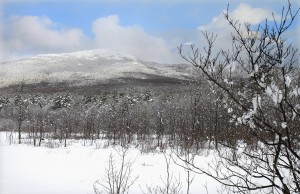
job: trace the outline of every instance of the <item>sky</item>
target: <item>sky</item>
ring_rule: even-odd
[[[218,42],[216,47],[230,46],[230,29],[222,14],[229,3],[229,10],[232,18],[255,25],[272,18],[272,12],[278,15],[287,1],[283,0],[246,0],[242,1],[236,0],[2,0],[0,4],[0,13],[1,61],[7,61],[42,54],[72,52],[93,49],[104,49],[133,55],[140,59],[164,63],[178,63],[182,61],[177,52],[177,47],[181,44],[185,45],[194,44],[204,46],[201,31],[213,32],[218,34]],[[299,45],[299,41],[300,27],[299,16],[289,32],[292,41]],[[296,7],[300,7],[299,0],[290,0]]]

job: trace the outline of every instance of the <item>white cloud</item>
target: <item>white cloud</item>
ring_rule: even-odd
[[[238,20],[241,24],[246,22],[253,25],[259,24],[267,18],[272,20],[272,11],[263,9],[264,8],[254,8],[249,5],[244,3],[240,3],[236,9],[232,11],[229,11],[229,14],[230,18],[236,21]],[[228,28],[229,27],[228,22],[224,17],[224,12],[226,11],[223,11],[223,13],[213,18],[211,22],[207,25],[201,26],[197,29],[200,30],[206,31],[211,30],[224,30],[224,28]]]
[[[197,29],[199,31],[204,31],[212,33],[217,34],[217,38],[214,45],[215,49],[213,50],[217,51],[221,48],[225,50],[230,49],[232,44],[232,40],[231,33],[235,31],[229,24],[229,23],[224,17],[225,10],[217,16],[212,19],[211,22],[206,25],[199,26]],[[248,23],[252,25],[256,25],[264,21],[265,19],[272,20],[272,10],[265,9],[258,7],[253,7],[245,3],[240,3],[234,10],[230,11],[230,6],[229,9],[229,17],[235,21],[238,21],[242,26],[241,30],[243,30],[243,24]],[[206,44],[206,42],[202,35],[200,38],[200,44]]]
[[[12,16],[5,24],[6,28],[3,32],[2,43],[2,60],[9,60],[44,53],[52,53],[69,52],[90,49],[99,48],[131,54],[141,59],[151,61],[171,63],[180,61],[180,58],[174,48],[172,52],[171,43],[166,42],[163,38],[153,36],[144,31],[142,27],[136,25],[128,26],[121,26],[118,15],[112,15],[95,20],[92,24],[92,30],[94,34],[94,38],[88,38],[81,29],[75,28],[65,28],[49,19],[48,17],[28,16]]]
[[[178,57],[177,53],[172,53],[166,41],[162,38],[153,36],[145,32],[141,27],[136,25],[130,26],[124,26],[120,25],[119,17],[116,15],[112,15],[106,17],[100,18],[93,22],[93,32],[95,35],[95,40],[98,47],[131,54],[137,57],[145,60],[163,62],[172,62],[177,61]]]
[[[217,38],[214,44],[213,52],[214,54],[222,49],[224,50],[231,49],[232,45],[232,37],[231,33],[234,33],[234,29],[230,26],[228,21],[224,17],[224,12],[215,17],[206,25],[199,26],[197,29],[199,35],[197,45],[200,49],[206,46],[206,41],[200,32],[203,31],[216,34]],[[240,3],[235,9],[229,12],[230,18],[242,24],[241,29],[243,31],[243,23],[247,22],[253,26],[266,22],[265,21],[267,18],[271,25],[273,21],[272,11],[268,9],[256,8],[244,3]],[[297,48],[300,44],[300,36],[299,38],[300,31],[300,27],[296,26],[299,24],[299,20],[296,19],[292,27],[286,32],[284,36],[288,38],[286,43],[291,43]],[[275,18],[278,22],[281,16],[275,13]]]
[[[27,16],[13,16],[6,25],[6,28],[3,33],[4,39],[2,42],[4,43],[3,47],[5,47],[4,53],[8,55],[16,55],[16,53],[30,54],[31,53],[43,53],[58,51],[73,51],[81,48],[86,40],[86,38],[81,30],[76,28],[67,29],[63,28],[57,29],[57,25],[47,17]]]
[[[249,5],[242,3],[231,13],[231,16],[232,18],[240,21],[241,22],[246,22],[252,24],[258,24],[267,18],[268,19],[272,19],[272,11],[270,10],[266,10],[262,8],[254,8]]]

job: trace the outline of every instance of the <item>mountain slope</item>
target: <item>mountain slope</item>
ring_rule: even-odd
[[[85,85],[97,83],[106,83],[112,80],[122,80],[126,79],[135,80],[144,80],[156,78],[161,78],[185,80],[189,78],[192,67],[187,65],[169,65],[145,62],[130,55],[103,50],[90,50],[84,51],[70,53],[39,55],[35,57],[28,58],[15,61],[5,62],[1,63],[0,78],[0,85],[1,87],[19,83],[23,81],[28,84],[41,83],[39,82],[61,83],[63,82],[72,85]]]

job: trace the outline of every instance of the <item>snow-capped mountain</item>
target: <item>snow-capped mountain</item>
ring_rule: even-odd
[[[170,65],[145,62],[128,54],[118,53],[105,50],[88,50],[71,53],[51,54],[39,55],[37,56],[9,62],[2,62],[0,72],[0,87],[6,86],[19,83],[23,81],[28,84],[33,83],[47,82],[56,83],[67,82],[70,84],[85,85],[99,82],[103,83],[124,78],[144,79],[148,79],[154,76],[157,77],[173,78],[174,79],[185,80],[189,78],[192,67],[187,65]]]

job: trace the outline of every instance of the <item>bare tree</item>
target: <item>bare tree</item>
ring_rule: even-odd
[[[24,87],[25,83],[21,81],[20,88],[17,92],[17,94],[14,99],[15,111],[16,111],[15,114],[17,122],[18,138],[18,143],[21,144],[21,139],[22,125],[26,115],[25,113],[28,103],[26,98],[25,100],[22,94]]]
[[[300,87],[298,57],[299,57],[298,49],[293,47],[285,35],[294,21],[300,9],[293,10],[289,0],[288,5],[282,8],[281,16],[278,20],[273,13],[273,22],[267,21],[257,26],[253,26],[247,23],[243,24],[231,19],[228,9],[224,16],[233,30],[232,37],[232,50],[221,50],[215,53],[214,46],[217,36],[206,32],[202,32],[208,44],[203,53],[192,44],[190,54],[185,53],[183,47],[179,47],[179,52],[184,59],[199,69],[220,97],[222,107],[227,109],[232,121],[247,135],[249,139],[256,140],[252,144],[242,141],[233,146],[223,141],[222,148],[218,149],[218,160],[214,165],[210,164],[208,169],[199,168],[194,164],[190,163],[194,170],[200,173],[205,173],[230,188],[232,192],[246,193],[255,190],[262,192],[282,193],[287,194],[300,192],[300,146],[299,142],[300,110]]]
[[[100,182],[99,180],[94,183],[94,190],[96,194],[104,193],[109,194],[123,194],[128,193],[130,188],[135,182],[138,178],[138,176],[136,177],[132,177],[132,166],[134,162],[134,160],[127,160],[126,157],[128,153],[129,149],[127,148],[123,148],[123,146],[121,151],[116,150],[118,155],[119,155],[121,163],[119,166],[116,163],[116,158],[111,154],[110,153],[108,164],[108,166],[105,171],[105,178],[104,180]]]

